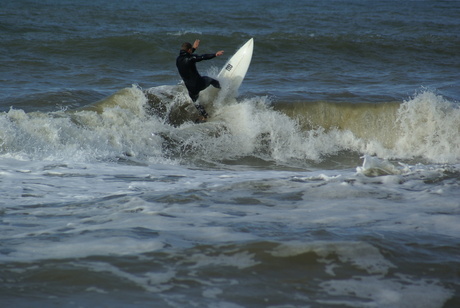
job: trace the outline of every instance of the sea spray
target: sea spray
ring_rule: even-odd
[[[141,90],[135,87],[122,90],[89,108],[73,111],[63,111],[44,113],[40,112],[26,113],[21,110],[12,109],[6,113],[0,114],[0,121],[2,145],[1,149],[4,154],[25,156],[31,159],[61,159],[81,161],[100,159],[112,159],[125,154],[153,157],[162,157],[156,150],[161,149],[161,138],[151,134],[161,124],[153,118],[148,116],[144,109],[146,99]]]
[[[392,102],[379,104],[367,103],[351,103],[309,102],[302,103],[296,102],[275,104],[276,109],[288,115],[293,119],[298,121],[302,129],[322,138],[322,143],[332,142],[341,150],[348,150],[363,154],[375,155],[382,158],[411,160],[412,159],[422,159],[435,163],[456,162],[460,161],[460,110],[458,104],[430,91],[422,91],[411,98],[401,103]],[[322,151],[322,155],[330,155],[334,152]],[[331,140],[324,140],[325,136]]]
[[[429,91],[423,91],[412,98],[404,102],[398,110],[398,117],[397,121],[400,128],[397,141],[395,145],[395,155],[405,157],[421,157],[434,162],[443,163],[456,163],[460,161],[460,110],[459,105],[448,100],[441,96]]]

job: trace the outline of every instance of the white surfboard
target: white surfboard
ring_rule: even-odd
[[[228,94],[236,94],[247,72],[251,62],[253,51],[254,42],[252,37],[230,58],[218,74],[217,79],[221,82],[223,91],[228,91]]]
[[[219,91],[211,86],[200,93],[200,100],[205,103],[212,103],[216,100],[217,93],[219,98],[224,99],[230,96],[235,98],[241,85],[250,65],[252,59],[254,43],[253,37],[251,38],[241,47],[238,50],[225,64],[217,76],[217,81],[218,79],[222,87]]]

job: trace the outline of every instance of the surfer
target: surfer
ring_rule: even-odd
[[[200,91],[205,90],[210,84],[217,88],[220,88],[219,81],[210,77],[200,75],[196,67],[196,62],[199,62],[203,60],[208,60],[223,55],[224,51],[223,50],[219,51],[214,54],[209,54],[197,55],[192,53],[199,47],[200,40],[196,39],[193,45],[187,42],[183,43],[181,47],[180,54],[175,61],[180,75],[184,82],[190,97],[201,115],[197,122],[202,122],[207,119],[208,115],[203,106],[196,102],[198,99]]]

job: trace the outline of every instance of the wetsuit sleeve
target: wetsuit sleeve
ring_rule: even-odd
[[[192,57],[192,61],[195,62],[199,62],[203,60],[208,60],[216,57],[216,55],[214,54],[204,54],[202,55],[193,55]]]

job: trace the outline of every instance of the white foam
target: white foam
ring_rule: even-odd
[[[202,293],[203,296],[207,298],[215,298],[219,295],[223,293],[223,290],[219,288],[206,288]]]
[[[211,265],[220,267],[223,266],[228,266],[235,267],[239,269],[243,269],[255,266],[256,265],[261,263],[254,260],[254,255],[246,252],[240,252],[233,254],[222,254],[214,256],[210,256],[202,254],[193,254],[188,258],[187,263],[194,263],[190,268],[200,268]]]
[[[395,146],[395,153],[403,157],[423,157],[439,163],[454,163],[460,161],[460,109],[458,105],[447,100],[441,96],[429,91],[423,91],[411,99],[404,102],[398,111],[398,125],[400,128],[400,136]]]
[[[362,167],[357,167],[357,172],[364,175],[369,176],[387,175],[396,174],[401,174],[401,170],[397,169],[394,165],[389,162],[385,160],[382,160],[376,157],[372,157],[368,155],[366,155],[361,158],[365,158],[364,159]]]
[[[164,162],[161,151],[161,138],[151,134],[162,125],[159,121],[149,117],[145,110],[146,98],[141,89],[134,86],[131,88],[123,89],[105,100],[105,107],[96,107],[92,110],[84,110],[71,112],[35,113],[26,113],[21,110],[12,109],[8,112],[0,115],[0,138],[8,154],[35,160],[46,159],[56,161],[89,161],[102,158],[113,158],[124,153],[132,153],[136,155],[147,153],[149,157],[155,157]]]
[[[13,253],[1,257],[2,261],[10,260],[19,261],[24,261],[46,259],[59,259],[82,258],[89,256],[106,255],[129,255],[160,250],[165,246],[161,241],[153,239],[149,241],[143,240],[134,240],[130,237],[112,236],[108,236],[102,239],[98,239],[89,233],[87,236],[78,235],[77,239],[71,240],[67,239],[62,241],[55,242],[50,240],[38,240],[34,242],[27,242],[27,244],[18,245]]]
[[[106,272],[110,273],[115,276],[131,282],[132,283],[146,290],[146,291],[156,293],[163,292],[172,288],[174,283],[170,282],[176,275],[176,271],[171,269],[161,272],[144,272],[140,274],[135,274],[127,272],[117,267],[107,263],[99,262],[94,262],[82,261],[74,264],[77,267],[84,267],[89,269],[95,272]]]
[[[332,280],[320,283],[322,287],[329,296],[340,297],[343,299],[323,299],[318,302],[327,305],[341,305],[357,307],[383,307],[406,308],[414,307],[433,308],[442,307],[447,300],[452,297],[453,292],[443,287],[436,281],[430,281],[418,278],[404,277],[404,279],[394,278],[390,279],[379,276],[361,276],[350,279],[340,280]],[[350,296],[354,298],[351,300],[346,300]],[[358,303],[357,298],[363,300]]]

